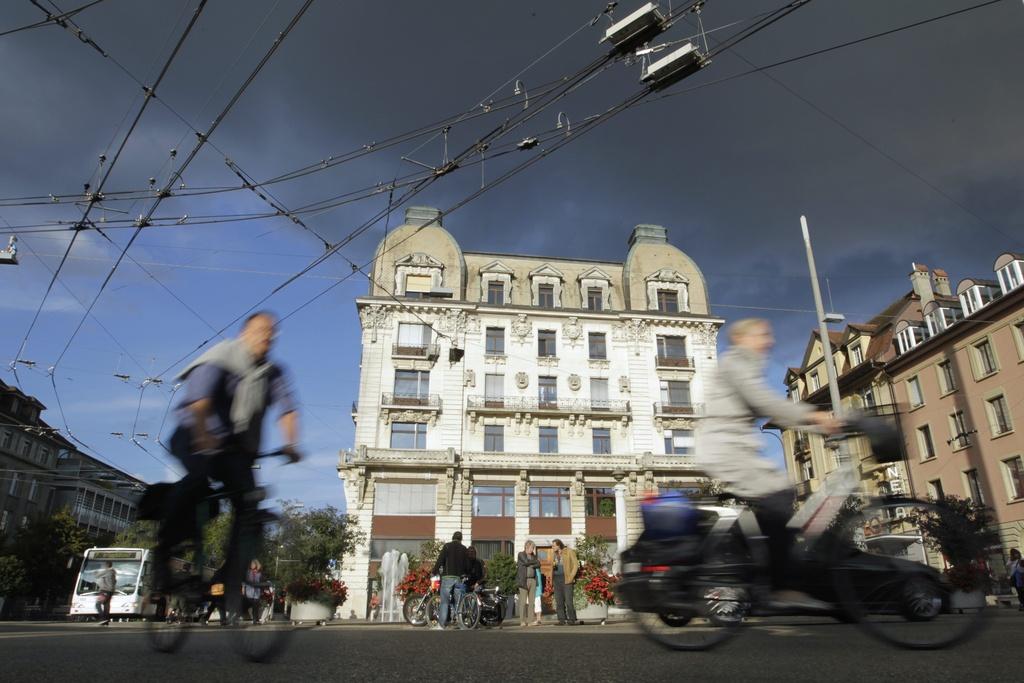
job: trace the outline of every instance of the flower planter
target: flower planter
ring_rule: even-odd
[[[307,622],[324,622],[331,619],[334,611],[331,607],[323,603],[315,601],[304,601],[292,603],[290,617],[291,621],[296,623]]]
[[[975,609],[979,609],[986,606],[986,600],[984,591],[978,590],[967,592],[959,590],[954,590],[950,597],[950,608],[954,610]]]
[[[607,618],[608,614],[608,605],[604,604],[588,604],[584,608],[576,610],[577,619],[585,622],[589,621],[591,622],[596,621],[603,624]]]

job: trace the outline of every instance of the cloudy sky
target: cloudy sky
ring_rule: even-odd
[[[728,319],[755,314],[773,318],[780,334],[772,371],[781,391],[784,366],[798,364],[814,317],[798,220],[803,213],[810,219],[819,267],[836,309],[852,320],[866,319],[908,288],[912,261],[946,269],[953,279],[988,275],[999,252],[1024,249],[1024,140],[1018,131],[1024,104],[1024,6],[1012,0],[758,73],[716,82],[751,69],[977,4],[981,0],[818,0],[714,59],[709,68],[617,116],[444,218],[464,249],[622,260],[632,225],[656,222],[704,269],[715,313]],[[545,84],[576,72],[605,51],[597,43],[606,21],[588,27],[603,2],[340,2],[317,1],[242,96],[183,175],[187,189],[238,185],[225,156],[259,181],[330,158],[513,95],[516,79],[537,99]],[[268,206],[249,191],[166,198],[153,215],[190,218],[183,225],[143,230],[65,354],[61,353],[132,231],[119,222],[148,212],[155,198],[107,202],[90,215],[117,246],[90,230],[79,236],[21,356],[38,364],[18,373],[24,388],[48,405],[47,420],[62,428],[58,395],[70,430],[113,463],[150,481],[170,477],[154,441],[169,402],[169,383],[140,392],[139,382],[166,370],[323,251],[322,242],[284,217],[205,223],[192,217],[261,214]],[[199,0],[105,0],[74,18],[106,56],[62,28],[47,26],[0,37],[0,198],[73,194],[98,181],[98,155],[112,157],[142,101],[140,82],[152,84]],[[111,173],[104,191],[145,190],[153,177],[160,186],[197,142],[191,127],[205,132],[303,2],[299,0],[212,0],[202,12]],[[284,322],[278,353],[294,371],[305,412],[306,463],[288,469],[264,468],[278,496],[344,505],[334,470],[337,450],[353,446],[349,405],[357,393],[359,326],[352,299],[367,289],[359,275],[344,281]],[[5,366],[16,354],[71,234],[53,224],[82,216],[72,197],[56,202],[0,201],[0,231],[19,232],[22,264],[0,270],[0,356]],[[383,183],[421,169],[402,155],[436,167],[445,157],[443,137],[426,136],[268,188],[289,209]],[[637,92],[640,65],[618,62],[502,140],[506,143],[554,129],[560,111],[576,126]],[[410,203],[449,208],[539,149],[469,165],[431,185]],[[309,227],[336,243],[387,206],[384,193],[303,216]],[[781,0],[710,1],[701,16],[713,45],[781,4]],[[353,271],[335,256],[266,302],[269,308],[288,313]],[[454,124],[446,137],[450,157],[520,109],[518,105]],[[353,261],[366,264],[386,227],[380,221],[341,251]],[[0,32],[40,20],[41,13],[28,3],[3,3]],[[678,41],[695,33],[695,17],[676,24],[659,42]],[[136,431],[150,453],[110,434]],[[56,394],[44,369],[56,361]]]

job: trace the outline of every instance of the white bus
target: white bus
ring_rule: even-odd
[[[94,548],[85,551],[84,560],[78,575],[69,613],[70,618],[80,618],[97,615],[98,590],[96,575],[110,561],[116,573],[116,587],[110,603],[110,617],[131,617],[152,616],[156,607],[147,601],[151,572],[151,553],[148,549],[136,548]]]

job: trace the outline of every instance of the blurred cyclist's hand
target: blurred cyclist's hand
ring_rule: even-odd
[[[289,463],[296,463],[302,460],[302,455],[294,444],[289,444],[281,448],[281,452],[289,458]]]
[[[832,435],[842,430],[844,423],[826,412],[818,411],[811,414],[810,418],[811,422],[827,434]]]

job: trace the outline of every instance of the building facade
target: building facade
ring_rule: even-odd
[[[1000,577],[1009,549],[1024,547],[1024,343],[1024,255],[1009,253],[999,256],[994,265],[996,279],[964,279],[958,285],[955,299],[947,297],[924,303],[925,321],[900,321],[897,325],[897,356],[886,364],[899,412],[911,478],[916,495],[936,497],[955,495],[984,504],[992,510],[1002,546],[992,549],[991,570]]]
[[[705,376],[716,361],[716,337],[722,321],[710,315],[706,285],[697,264],[668,242],[665,227],[640,225],[633,230],[624,262],[594,262],[567,258],[464,252],[438,221],[435,209],[409,208],[404,223],[379,245],[369,295],[355,300],[363,329],[359,398],[354,406],[355,448],[340,455],[338,470],[349,511],[370,537],[342,571],[356,612],[365,611],[381,556],[391,548],[414,554],[425,539],[448,539],[459,529],[485,559],[497,552],[512,552],[534,539],[544,561],[552,539],[560,538],[570,546],[581,533],[601,534],[620,548],[640,534],[638,501],[647,492],[694,485],[699,475],[694,456],[694,428],[701,415]]]
[[[110,465],[82,453],[56,429],[48,425],[40,416],[46,408],[38,399],[0,381],[0,545],[12,539],[17,530],[36,517],[45,516],[66,508],[89,536],[98,541],[109,539],[135,520],[138,501],[145,483]]]

